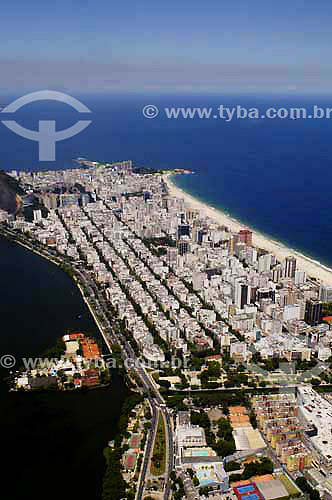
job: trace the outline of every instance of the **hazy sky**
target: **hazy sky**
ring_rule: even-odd
[[[328,0],[279,0],[274,2],[265,0],[167,0],[115,0],[57,0],[51,3],[46,0],[14,1],[1,4],[0,55],[0,89],[37,90],[48,88],[62,90],[198,90],[245,91],[252,90],[329,92],[332,87],[332,3]]]

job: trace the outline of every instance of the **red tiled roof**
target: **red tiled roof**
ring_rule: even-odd
[[[90,359],[93,358],[99,358],[100,356],[100,351],[99,347],[93,339],[88,338],[84,338],[81,342],[81,345],[83,353],[83,357]]]
[[[82,339],[84,338],[84,334],[80,333],[75,333],[77,334],[70,334],[69,336],[70,340],[77,340]]]
[[[84,375],[82,379],[82,385],[85,386],[90,386],[98,385],[99,383],[99,376],[97,371],[93,370],[88,370],[84,372]]]

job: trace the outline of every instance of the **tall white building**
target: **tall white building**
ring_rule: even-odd
[[[330,285],[321,285],[319,293],[319,300],[321,300],[323,302],[332,302],[332,286]]]
[[[304,271],[296,270],[294,279],[295,285],[301,285],[305,283],[306,281],[306,272]]]
[[[251,354],[246,343],[244,342],[238,342],[230,344],[230,357],[236,362],[247,362],[251,356]]]
[[[300,305],[296,304],[289,304],[291,305],[287,305],[284,307],[283,316],[283,321],[299,320],[301,316],[301,309]]]
[[[167,249],[167,264],[171,267],[175,266],[177,262],[178,251],[177,248],[173,248],[171,247]]]
[[[270,270],[272,261],[272,255],[270,254],[266,254],[261,256],[260,256],[258,260],[258,272],[261,273]]]
[[[36,210],[34,210],[33,213],[33,218],[34,222],[39,222],[42,218],[42,213],[40,209]]]
[[[257,251],[256,247],[247,247],[247,257],[248,261],[252,266],[257,260]]]
[[[319,360],[324,362],[325,361],[331,356],[331,349],[328,347],[319,347],[318,352],[318,358]]]
[[[204,284],[204,279],[205,281],[206,276],[204,273],[198,272],[197,273],[193,273],[192,277],[192,281],[193,289],[196,291],[198,291],[202,289]]]
[[[235,285],[235,293],[234,300],[236,307],[243,310],[245,305],[250,303],[251,287],[246,283],[241,282],[237,282]]]
[[[279,264],[273,268],[273,272],[272,277],[274,283],[278,283],[280,280],[282,276],[282,266]]]
[[[296,258],[292,256],[289,256],[288,258],[287,256],[283,263],[283,276],[289,278],[293,278],[295,277],[296,265]]]

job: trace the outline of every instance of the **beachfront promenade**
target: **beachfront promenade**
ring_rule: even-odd
[[[203,214],[221,225],[226,227],[235,232],[246,229],[251,231],[253,235],[253,244],[257,247],[265,250],[274,254],[280,262],[289,256],[294,256],[297,260],[299,268],[307,273],[307,277],[313,277],[318,279],[325,283],[332,283],[332,269],[292,249],[287,247],[281,243],[274,240],[270,237],[262,234],[219,210],[212,207],[195,198],[180,188],[176,186],[172,179],[175,173],[165,173],[163,178],[168,187],[170,195],[180,199],[183,199],[187,206],[193,209],[199,210]]]

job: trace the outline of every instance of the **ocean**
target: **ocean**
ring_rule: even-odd
[[[263,111],[267,108],[299,107],[311,110],[314,105],[324,108],[332,106],[332,98],[297,95],[291,93],[281,96],[262,95],[258,96],[167,95],[147,94],[90,95],[72,94],[92,110],[92,115],[80,114],[79,119],[92,119],[92,125],[76,136],[58,143],[56,162],[38,162],[38,143],[21,138],[0,124],[0,168],[7,170],[16,169],[35,170],[68,168],[73,166],[73,158],[84,156],[92,160],[113,161],[132,159],[136,165],[159,168],[188,168],[194,171],[195,175],[175,178],[177,184],[199,198],[221,209],[261,232],[327,265],[332,266],[332,199],[331,195],[332,173],[332,147],[331,143],[332,119],[234,119],[228,122],[221,119],[168,119],[163,111],[165,107],[217,107],[221,104],[228,107],[239,105],[249,108],[256,107]],[[15,113],[15,119],[26,128],[37,129],[39,120],[56,120],[58,131],[77,122],[78,114],[64,103],[45,101],[27,105]],[[147,103],[159,107],[159,115],[153,119],[143,117],[142,110]],[[8,104],[15,97],[1,96],[0,104]]]

